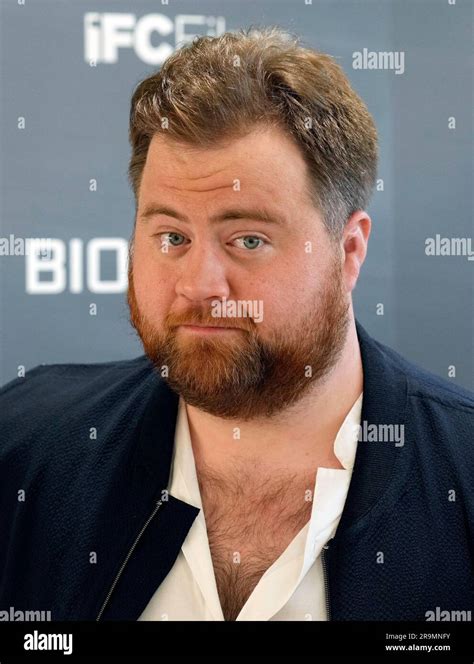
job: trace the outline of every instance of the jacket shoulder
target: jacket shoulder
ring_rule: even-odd
[[[406,391],[407,425],[416,442],[419,456],[424,459],[427,466],[437,460],[449,459],[453,475],[460,480],[464,477],[467,486],[472,486],[474,479],[474,443],[472,435],[474,428],[474,392],[438,376],[422,368],[401,356],[398,352],[382,344],[375,342],[393,369],[406,378]]]
[[[68,432],[91,422],[91,427],[108,419],[118,418],[134,409],[135,399],[139,398],[142,391],[146,392],[148,382],[154,374],[151,362],[144,355],[134,359],[100,363],[39,365],[27,371],[24,377],[15,378],[0,389],[0,429],[2,433],[0,445],[0,456],[15,454],[23,449],[29,454],[43,446],[54,448],[59,434],[66,441]]]
[[[86,387],[90,387],[91,381],[107,380],[112,382],[121,380],[127,375],[135,375],[143,369],[149,369],[151,365],[147,357],[143,355],[133,359],[98,363],[71,363],[41,364],[27,370],[24,377],[19,377],[12,380],[0,387],[0,401],[5,404],[10,400],[14,400],[32,397],[39,397],[41,393],[52,395],[56,398],[61,396],[63,387],[67,385],[70,390],[79,392]]]
[[[362,329],[361,333],[362,343],[365,347],[365,358],[370,366],[369,370],[372,375],[376,373],[376,398],[380,405],[379,411],[385,412],[387,402],[396,402],[396,409],[388,407],[394,422],[404,423],[404,440],[414,452],[418,471],[423,476],[429,476],[433,487],[445,482],[452,486],[459,486],[464,496],[464,503],[469,505],[469,509],[474,515],[474,501],[472,497],[472,487],[474,483],[474,443],[472,435],[474,428],[474,393],[448,380],[435,375],[402,356],[393,349],[372,338]],[[443,494],[444,488],[437,493]]]
[[[408,397],[433,401],[448,408],[458,408],[472,413],[474,408],[474,392],[424,369],[415,363],[406,359],[394,350],[377,342],[383,349],[390,361],[397,364],[400,369],[405,373],[408,383]]]

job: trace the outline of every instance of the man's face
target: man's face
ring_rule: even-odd
[[[186,402],[218,417],[245,419],[273,415],[299,400],[312,384],[324,377],[335,363],[344,344],[348,324],[350,299],[343,272],[343,255],[330,239],[320,216],[308,198],[306,165],[296,146],[280,129],[266,128],[214,149],[202,150],[176,145],[157,135],[151,141],[140,187],[132,258],[130,262],[128,299],[132,322],[141,338],[146,354]],[[258,212],[267,214],[269,220],[258,219]]]

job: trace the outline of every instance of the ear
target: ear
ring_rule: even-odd
[[[341,241],[344,259],[343,272],[347,292],[351,292],[354,288],[357,282],[361,267],[365,259],[367,251],[368,241],[371,229],[371,220],[365,211],[360,210],[353,213],[348,219],[346,223]]]

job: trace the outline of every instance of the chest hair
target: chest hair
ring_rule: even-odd
[[[284,551],[296,535],[310,519],[315,473],[295,474],[281,473],[270,477],[243,469],[236,469],[230,478],[217,475],[208,468],[201,466],[197,472],[217,588],[225,620],[234,621],[263,574]]]

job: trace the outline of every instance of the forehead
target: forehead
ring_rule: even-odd
[[[303,202],[308,186],[308,176],[306,164],[297,145],[282,129],[275,127],[257,128],[243,137],[217,144],[211,148],[201,148],[168,140],[165,134],[156,134],[150,143],[140,189],[140,202],[156,199],[158,195],[172,194],[173,198],[205,199],[230,197],[234,199],[237,192],[243,200],[246,196],[267,198],[271,196],[274,203],[288,203],[296,199]]]

